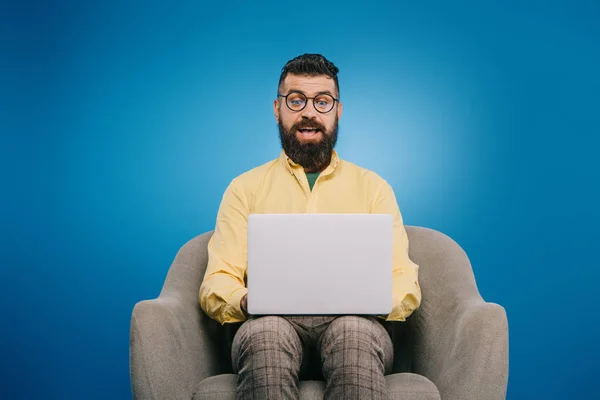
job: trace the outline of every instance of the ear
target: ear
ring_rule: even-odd
[[[279,101],[276,99],[273,104],[274,109],[274,113],[275,117],[277,123],[279,123],[280,109],[279,105]]]
[[[340,119],[342,114],[343,108],[343,104],[340,102],[338,102],[337,113],[338,119]]]

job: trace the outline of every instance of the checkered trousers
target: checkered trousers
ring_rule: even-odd
[[[393,363],[393,346],[390,336],[380,321],[371,317],[345,316],[338,317],[324,316],[293,316],[287,317],[267,316],[250,319],[242,324],[234,338],[232,346],[232,360],[234,371],[238,374],[237,399],[299,399],[298,383],[300,379],[324,379],[326,383],[325,399],[388,399],[384,376],[391,372]]]

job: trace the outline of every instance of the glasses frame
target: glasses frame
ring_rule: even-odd
[[[305,109],[307,104],[308,104],[308,100],[312,99],[313,107],[316,111],[322,114],[326,114],[332,111],[335,107],[336,103],[339,103],[339,99],[328,93],[321,93],[314,97],[309,97],[301,91],[294,90],[290,92],[286,95],[283,95],[277,92],[277,96],[285,98],[285,103],[288,108],[289,109],[294,112],[299,112]],[[302,108],[298,110],[292,109],[289,105],[287,101],[287,97],[295,93],[303,95],[307,100]],[[315,102],[315,98],[322,95],[326,95],[331,97],[334,101],[332,107],[327,111],[321,111],[316,107]]]

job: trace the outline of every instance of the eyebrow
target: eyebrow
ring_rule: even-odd
[[[324,91],[318,92],[315,94],[315,97],[322,94],[327,94],[335,98],[335,95],[328,90]],[[287,95],[288,95],[293,92],[298,92],[303,94],[308,97],[309,97],[307,94],[300,90],[296,89],[290,89],[289,91],[288,89]]]

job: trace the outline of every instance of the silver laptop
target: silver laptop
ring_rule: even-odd
[[[392,311],[392,251],[393,223],[391,215],[379,214],[250,214],[248,220],[248,267],[247,276],[248,298],[248,312],[252,315],[385,315]]]

